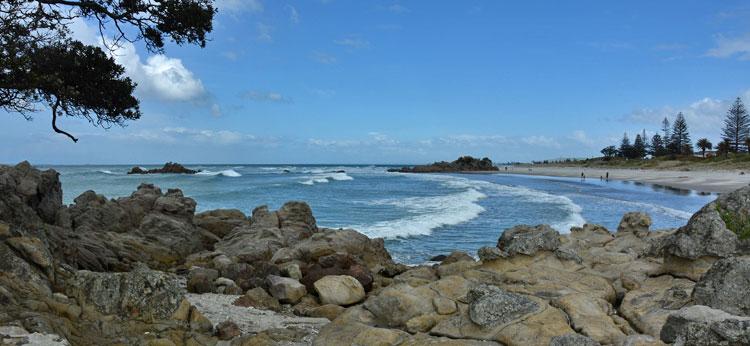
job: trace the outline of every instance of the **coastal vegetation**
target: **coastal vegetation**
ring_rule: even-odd
[[[126,69],[114,60],[123,42],[143,41],[150,52],[162,52],[167,39],[179,45],[186,43],[205,46],[215,12],[212,0],[169,0],[155,1],[141,0],[119,1],[15,0],[0,1],[0,97],[0,109],[31,120],[33,114],[44,109],[51,109],[53,131],[66,136],[75,142],[79,139],[58,127],[57,122],[59,117],[85,118],[92,125],[106,128],[139,119],[141,115],[138,99],[134,95],[136,83],[124,75]],[[102,42],[98,45],[85,44],[73,36],[73,28],[77,20],[96,22]]]

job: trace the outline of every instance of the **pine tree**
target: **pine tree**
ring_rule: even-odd
[[[632,158],[639,158],[639,159],[644,157],[646,153],[646,149],[645,144],[641,135],[637,134],[632,147]]]
[[[662,121],[662,129],[663,135],[662,139],[665,141],[669,141],[671,137],[670,128],[670,123],[667,117],[665,117]]]
[[[651,142],[650,153],[654,156],[662,156],[666,154],[666,148],[664,144],[664,142],[661,136],[657,133],[652,138]]]
[[[674,122],[672,127],[670,143],[670,149],[672,153],[677,154],[687,155],[692,154],[693,150],[688,129],[688,127],[683,114],[680,112]]]
[[[730,143],[732,150],[736,152],[749,150],[744,141],[750,136],[750,118],[740,98],[738,97],[728,111],[724,123],[724,127],[722,130],[722,138]]]
[[[628,137],[627,133],[624,133],[619,149],[620,156],[626,158],[630,158],[630,157],[632,150],[632,146]]]

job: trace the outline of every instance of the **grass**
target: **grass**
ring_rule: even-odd
[[[743,215],[738,215],[729,211],[717,203],[716,208],[720,216],[725,223],[728,229],[732,231],[737,235],[739,239],[746,239],[750,238],[750,221],[747,216]]]

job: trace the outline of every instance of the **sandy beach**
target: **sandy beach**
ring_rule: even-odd
[[[750,174],[744,174],[739,170],[692,170],[688,171],[668,170],[628,169],[609,169],[578,167],[530,166],[508,166],[507,171],[501,168],[500,174],[518,174],[563,177],[580,177],[583,172],[587,179],[599,179],[609,173],[609,179],[655,184],[674,188],[694,190],[700,192],[711,192],[722,193],[729,192],[750,184]]]

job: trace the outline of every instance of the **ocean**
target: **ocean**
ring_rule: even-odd
[[[332,228],[353,228],[371,237],[383,237],[395,260],[410,264],[424,263],[434,256],[460,249],[474,255],[479,247],[495,245],[503,230],[518,224],[549,224],[562,233],[569,232],[570,227],[590,223],[602,224],[614,232],[624,212],[643,211],[651,215],[654,229],[684,226],[691,215],[717,196],[650,185],[594,179],[561,178],[497,174],[406,174],[385,172],[394,166],[370,165],[186,165],[192,169],[203,170],[195,175],[126,175],[131,166],[87,166],[53,166],[61,175],[65,203],[69,204],[84,191],[93,190],[110,198],[130,195],[140,183],[153,183],[165,191],[169,188],[181,188],[186,196],[196,199],[198,211],[222,208],[238,208],[249,215],[254,208],[265,204],[274,210],[290,199],[305,201],[310,205],[319,225]],[[157,168],[145,164],[144,168]]]

